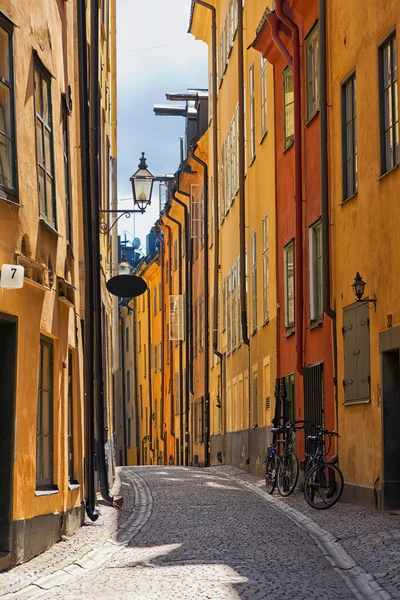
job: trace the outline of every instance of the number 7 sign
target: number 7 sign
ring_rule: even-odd
[[[24,281],[24,267],[19,265],[7,264],[2,264],[1,270],[0,287],[8,289],[19,289],[23,287]]]

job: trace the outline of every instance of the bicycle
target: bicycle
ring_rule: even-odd
[[[306,502],[313,508],[320,510],[328,509],[334,505],[340,498],[342,494],[344,486],[344,480],[343,475],[339,468],[335,463],[337,462],[337,454],[327,461],[325,458],[329,453],[333,437],[339,437],[337,433],[333,431],[329,431],[319,426],[314,426],[317,431],[317,435],[307,437],[307,442],[315,447],[314,453],[306,454],[305,475],[303,486],[303,492]],[[329,444],[328,449],[324,452],[325,440],[326,434],[329,438]]]
[[[295,490],[299,475],[299,460],[293,446],[293,434],[299,430],[304,429],[305,423],[302,419],[298,421],[290,422],[282,429],[284,434],[283,447],[278,467],[277,480],[278,491],[282,496],[287,497]]]
[[[280,459],[279,454],[278,445],[283,442],[283,440],[279,440],[277,436],[284,430],[280,424],[279,426],[271,429],[271,433],[273,434],[273,439],[271,445],[267,449],[267,453],[266,457],[264,461],[265,465],[265,474],[266,490],[268,494],[272,495],[275,489],[276,485]]]

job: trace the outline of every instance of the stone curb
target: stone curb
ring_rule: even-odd
[[[70,583],[72,577],[82,575],[89,570],[97,568],[112,556],[126,547],[147,522],[151,515],[153,506],[153,502],[150,490],[145,481],[138,475],[134,473],[124,473],[129,480],[131,488],[135,491],[135,509],[132,514],[103,545],[88,552],[80,559],[74,561],[69,565],[47,576],[38,579],[30,585],[10,594],[0,595],[0,600],[12,600],[35,599],[40,597],[51,589]]]
[[[250,483],[216,468],[217,472],[223,474],[226,478],[236,482],[272,505],[274,509],[283,514],[300,528],[306,531],[315,542],[324,556],[343,578],[355,597],[361,600],[392,600],[393,596],[382,588],[372,575],[359,566],[331,532],[323,528],[309,517],[267,493],[257,485]]]

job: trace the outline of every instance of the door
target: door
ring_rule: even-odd
[[[11,549],[12,494],[15,421],[15,390],[17,343],[17,319],[0,313],[0,400],[1,410],[0,433],[0,523],[0,565],[5,556],[10,553]]]
[[[322,363],[304,368],[304,410],[305,430],[305,443],[307,439],[307,436],[316,434],[315,425],[319,425],[324,426],[324,408],[323,385],[323,363]],[[305,448],[307,452],[309,449]]]
[[[393,350],[382,352],[382,393],[383,411],[382,410],[383,427],[383,509],[386,510],[400,509],[400,438],[399,434],[400,428],[400,352],[398,348]]]

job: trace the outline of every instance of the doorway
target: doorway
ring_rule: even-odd
[[[11,552],[12,493],[13,479],[14,438],[15,426],[15,390],[17,343],[17,318],[0,313],[0,401],[2,417],[0,427],[0,506],[0,564]]]
[[[400,348],[391,350],[382,352],[382,400],[383,404],[382,408],[383,446],[383,481],[382,485],[383,499],[383,510],[394,510],[400,508],[400,438],[399,434],[400,428]]]

